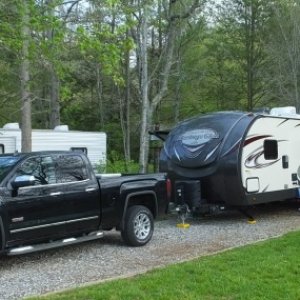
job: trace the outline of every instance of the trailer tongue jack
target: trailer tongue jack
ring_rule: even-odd
[[[186,218],[187,220],[187,216],[190,212],[190,211],[187,205],[185,203],[184,205],[178,206],[176,208],[177,213],[178,211],[178,215],[181,220],[181,223],[178,223],[176,226],[179,228],[183,228],[185,229],[190,227],[190,224],[186,223],[185,222]]]
[[[248,221],[246,221],[250,224],[256,224],[256,222],[255,218],[251,215],[244,209],[240,208],[239,211],[248,218]]]

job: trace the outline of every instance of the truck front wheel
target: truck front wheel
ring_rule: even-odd
[[[126,244],[133,246],[143,246],[151,240],[153,234],[154,226],[153,216],[150,210],[144,206],[136,205],[129,208],[126,214],[125,219],[124,227],[121,233],[122,237]]]

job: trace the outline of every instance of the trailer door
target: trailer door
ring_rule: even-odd
[[[16,139],[17,138],[13,137],[0,136],[0,154],[9,153],[14,153],[16,150]]]

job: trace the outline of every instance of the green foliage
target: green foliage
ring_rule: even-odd
[[[71,129],[106,131],[108,138],[108,149],[120,153],[122,162],[123,144],[123,132],[126,124],[131,126],[131,157],[136,160],[139,152],[140,108],[140,82],[141,66],[136,58],[138,39],[139,14],[144,4],[149,5],[149,21],[150,29],[148,39],[149,96],[151,100],[160,89],[164,61],[160,58],[167,40],[166,34],[168,27],[168,8],[163,1],[141,1],[135,2],[116,0],[100,0],[79,1],[70,12],[62,0],[37,1],[1,0],[0,5],[0,103],[1,107],[0,124],[19,121],[21,107],[20,96],[19,66],[22,60],[21,51],[23,43],[21,32],[24,9],[23,4],[27,3],[29,8],[30,46],[29,52],[30,68],[30,85],[33,109],[32,119],[34,127],[49,128],[50,105],[52,82],[53,77],[59,78],[59,102],[61,111],[61,122],[69,125]],[[300,17],[299,3],[294,1],[240,0],[210,1],[212,9],[203,11],[199,9],[195,17],[189,22],[178,22],[178,33],[175,49],[176,56],[172,63],[173,67],[168,85],[168,93],[155,111],[154,121],[170,128],[177,121],[202,113],[219,110],[246,110],[249,105],[248,81],[251,76],[254,107],[281,105],[300,105],[299,96],[298,21]],[[180,14],[195,1],[174,1],[173,13]],[[126,114],[119,109],[126,107],[125,97],[129,91],[130,118],[121,125],[120,118]],[[130,69],[126,69],[127,53],[130,52]],[[252,66],[248,59],[250,54],[249,49],[253,49]],[[250,31],[252,22],[255,30]],[[81,5],[84,1],[90,5]]]
[[[270,102],[276,105],[283,102],[287,105],[296,106],[298,112],[300,112],[300,97],[299,93],[300,77],[300,54],[299,50],[300,44],[299,35],[300,31],[299,26],[300,4],[299,1],[276,1],[272,7],[273,13],[270,18],[269,27],[269,33],[266,37],[266,48],[268,52],[267,62],[264,74],[268,79],[268,97]]]
[[[33,299],[59,300],[68,299],[109,299],[114,300],[121,299],[160,300],[221,299],[239,299],[248,300],[270,299],[275,300],[300,298],[299,279],[300,258],[298,254],[298,248],[300,237],[300,232],[294,232],[283,237],[236,249],[212,256],[197,259],[189,262],[178,264],[127,279],[117,280],[47,296]]]
[[[124,81],[121,74],[120,63],[122,60],[124,51],[130,50],[133,46],[133,42],[131,38],[124,38],[124,34],[126,30],[126,25],[118,27],[113,33],[110,25],[102,24],[100,29],[97,23],[87,30],[84,26],[78,26],[77,31],[77,42],[80,48],[82,54],[85,60],[99,63],[101,65],[102,73],[113,77],[115,84],[124,85]]]
[[[111,151],[108,156],[108,159],[104,162],[99,162],[99,163],[96,167],[97,172],[101,174],[102,173],[123,173],[121,174],[128,173],[138,173],[139,169],[139,164],[133,161],[134,160],[128,161],[126,162],[122,156],[118,153],[115,151]]]

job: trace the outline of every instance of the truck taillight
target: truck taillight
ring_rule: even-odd
[[[172,191],[171,181],[172,180],[168,179],[166,181],[166,186],[167,196],[169,200],[171,197],[171,189]]]

